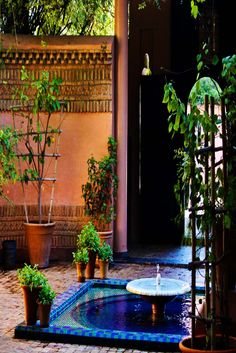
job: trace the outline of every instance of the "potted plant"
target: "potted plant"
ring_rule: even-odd
[[[192,288],[191,299],[192,303],[191,318],[192,322],[191,329],[191,336],[181,341],[179,347],[182,352],[202,352],[218,350],[222,352],[236,352],[236,346],[235,339],[230,336],[232,332],[232,320],[230,307],[231,303],[228,299],[231,295],[231,302],[235,283],[235,267],[232,252],[232,242],[235,235],[235,223],[234,219],[235,211],[236,182],[235,169],[235,136],[236,128],[235,90],[236,54],[222,59],[221,75],[223,90],[219,90],[218,86],[212,78],[210,79],[218,93],[218,103],[220,102],[221,112],[217,113],[215,109],[215,101],[209,85],[202,94],[201,82],[197,80],[194,91],[190,96],[191,110],[187,113],[185,106],[178,97],[171,81],[165,85],[163,102],[167,105],[169,115],[168,119],[170,134],[180,133],[183,139],[183,148],[178,151],[179,162],[178,175],[178,182],[175,189],[181,202],[184,190],[184,199],[183,210],[188,206],[190,213],[190,221],[192,241],[192,261],[189,265],[192,275]],[[201,309],[197,308],[196,297],[196,271],[203,266],[205,273],[205,298]],[[205,258],[199,259],[197,249],[198,232],[200,232],[204,240]],[[197,55],[199,76],[204,65],[203,56],[208,54],[208,49],[204,45],[202,54]],[[218,65],[218,59],[213,57],[212,65]],[[203,104],[198,100],[204,96],[205,100]]]
[[[88,249],[89,259],[88,263],[86,267],[86,271],[85,275],[87,279],[94,278],[95,266],[96,259],[97,253],[99,248],[100,240],[98,233],[94,225],[90,220],[88,223],[83,226],[81,231],[77,238],[77,247],[79,250],[84,249]]]
[[[37,302],[39,294],[41,288],[47,284],[47,278],[41,273],[36,265],[32,266],[30,265],[24,264],[23,268],[17,270],[17,277],[20,285],[22,289],[24,301],[25,319],[26,325],[35,325],[37,320],[37,309],[38,307]]]
[[[59,86],[62,79],[56,78],[50,80],[48,71],[42,71],[38,79],[30,76],[23,67],[21,71],[21,78],[24,82],[23,89],[15,91],[15,99],[20,100],[20,105],[12,108],[13,123],[19,140],[17,151],[19,161],[20,177],[23,192],[26,221],[24,225],[25,227],[30,260],[31,265],[38,264],[38,268],[44,268],[48,266],[52,239],[52,235],[55,225],[51,220],[52,208],[56,178],[56,173],[57,161],[60,156],[58,152],[60,132],[61,134],[62,114],[57,120],[53,113],[61,110],[61,104],[58,99],[59,91]],[[28,213],[27,200],[31,204],[34,197],[37,210],[37,216],[31,219]],[[44,189],[50,190],[51,187],[48,215],[43,214],[43,203],[45,203],[45,193]]]
[[[76,251],[77,252],[72,252],[73,258],[73,263],[75,263],[77,272],[77,276],[78,282],[84,282],[85,280],[85,273],[86,267],[89,261],[89,256],[88,249],[86,248],[81,248]]]
[[[104,241],[100,246],[98,250],[98,257],[100,273],[100,278],[102,279],[107,278],[108,271],[109,267],[109,263],[113,260],[113,252],[111,246]]]
[[[37,299],[39,314],[40,326],[43,327],[48,327],[49,323],[51,308],[53,301],[56,295],[55,291],[54,291],[48,283],[45,283],[41,288],[38,295],[38,301]]]
[[[111,243],[112,231],[112,223],[116,216],[116,203],[118,184],[118,177],[116,173],[117,159],[117,142],[111,135],[108,139],[108,154],[104,156],[101,160],[96,160],[93,155],[87,160],[88,168],[88,181],[82,185],[82,195],[85,205],[85,214],[90,217],[100,235],[100,239]]]

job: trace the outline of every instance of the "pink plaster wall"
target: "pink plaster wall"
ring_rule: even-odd
[[[108,137],[112,131],[112,118],[111,113],[65,113],[62,128],[63,131],[61,135],[60,142],[59,152],[62,156],[58,159],[57,176],[54,203],[56,205],[82,205],[83,201],[81,194],[81,185],[87,181],[87,159],[93,154],[95,158],[100,158],[107,153],[106,145]],[[23,197],[21,185],[19,183],[12,185],[8,185],[4,188],[9,198],[16,204],[23,204]],[[30,204],[37,204],[36,196],[32,187],[26,187],[27,201]],[[45,185],[44,192],[44,204],[49,204],[50,196],[50,188]],[[7,117],[6,113],[0,113],[0,121],[10,122],[11,118]],[[0,199],[0,204],[4,204],[4,201]],[[56,120],[59,117],[54,116]]]

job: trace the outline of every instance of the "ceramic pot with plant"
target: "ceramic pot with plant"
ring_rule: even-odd
[[[88,251],[89,259],[88,263],[86,267],[86,271],[85,275],[87,279],[89,279],[94,278],[96,257],[99,248],[100,240],[99,235],[94,225],[90,220],[88,223],[83,226],[81,231],[79,235],[77,237],[77,247],[79,250],[82,249],[87,249]]]
[[[105,242],[103,242],[100,246],[98,250],[98,260],[99,264],[100,278],[103,279],[107,278],[108,274],[109,267],[109,263],[113,260],[113,252],[111,246]]]
[[[117,143],[114,137],[109,137],[107,146],[108,150],[108,154],[104,156],[101,160],[96,160],[93,156],[87,160],[88,170],[88,180],[82,187],[82,195],[85,205],[85,214],[89,216],[99,234],[102,241],[104,240],[112,246],[112,223],[116,217],[116,203],[118,184],[118,177],[116,172],[117,160]]]
[[[41,288],[47,284],[47,278],[38,270],[37,265],[33,266],[25,264],[23,268],[17,270],[17,277],[20,285],[22,289],[24,302],[25,321],[26,325],[35,325],[37,320],[37,311],[38,307],[37,302],[39,294]]]
[[[59,86],[61,83],[61,79],[55,78],[51,80],[47,71],[42,71],[37,79],[28,73],[23,66],[21,71],[22,89],[15,92],[15,99],[20,101],[20,105],[12,108],[13,125],[18,137],[17,154],[19,162],[20,178],[22,186],[25,208],[24,206],[26,220],[25,225],[26,237],[31,265],[37,264],[39,268],[43,268],[48,267],[52,240],[52,234],[54,230],[55,224],[51,219],[54,193],[56,178],[57,161],[60,156],[59,151],[59,140],[61,132],[61,126],[63,118],[62,114],[53,114],[61,110],[61,104],[58,99],[59,91]],[[31,209],[35,210],[35,214],[29,214],[29,210],[27,202],[31,205]]]
[[[39,318],[40,322],[40,327],[47,327],[49,326],[51,307],[56,294],[55,292],[48,283],[46,283],[46,284],[42,286],[39,292],[37,301],[38,305]]]
[[[77,272],[77,278],[78,282],[84,282],[85,280],[85,275],[86,267],[89,261],[89,256],[88,249],[86,248],[80,248],[82,249],[78,249],[76,252],[72,252],[73,258],[73,263],[75,263]]]

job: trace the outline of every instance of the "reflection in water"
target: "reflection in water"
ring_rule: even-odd
[[[151,307],[150,303],[144,301],[138,296],[131,294],[123,294],[119,295],[104,297],[82,303],[72,310],[71,315],[75,321],[79,323],[83,322],[83,326],[92,328],[96,328],[112,330],[121,330],[137,332],[162,333],[188,335],[190,332],[190,321],[188,318],[188,313],[190,309],[190,302],[187,296],[183,296],[177,297],[166,305],[165,316],[157,320],[153,320]]]

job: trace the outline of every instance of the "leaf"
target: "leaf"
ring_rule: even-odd
[[[203,61],[200,61],[197,65],[197,70],[200,71],[201,71],[201,70],[203,66]]]
[[[180,115],[178,114],[177,113],[174,126],[174,130],[177,131],[179,130],[180,119]]]
[[[219,61],[219,59],[217,55],[216,54],[213,56],[212,63],[213,65],[217,65]]]

